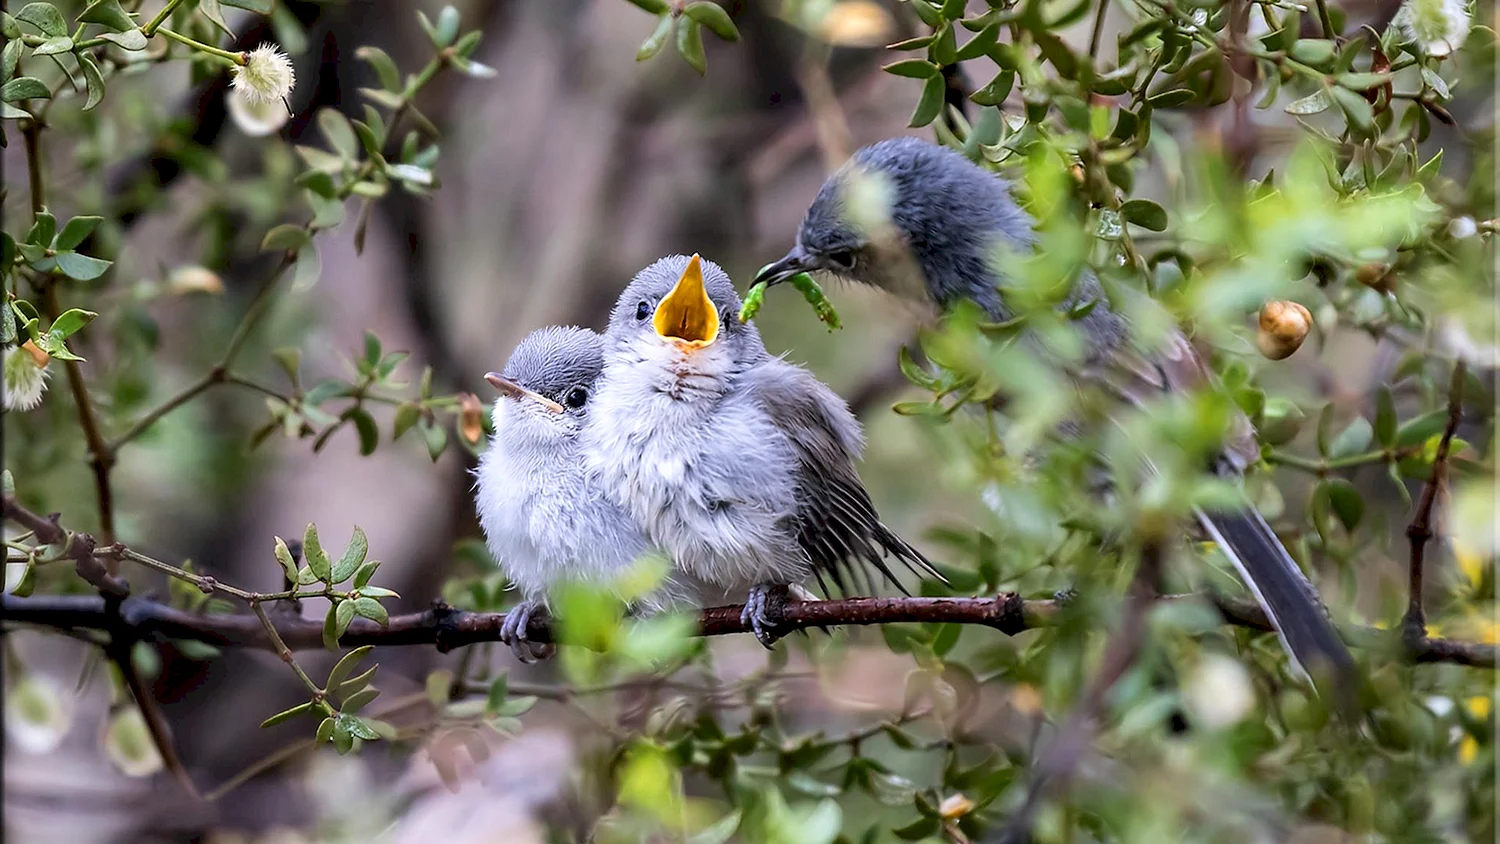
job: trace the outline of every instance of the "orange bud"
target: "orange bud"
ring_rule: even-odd
[[[1372,262],[1361,265],[1356,271],[1356,279],[1361,284],[1384,293],[1390,289],[1392,280],[1388,263]]]
[[[975,806],[974,802],[961,793],[954,793],[943,800],[939,807],[940,816],[946,820],[955,820],[971,812]]]
[[[50,360],[50,355],[35,345],[30,339],[22,344],[22,348],[28,352],[32,357],[36,365],[40,369],[44,369],[48,364]]]
[[[462,393],[458,396],[460,408],[459,433],[469,444],[477,444],[483,435],[482,418],[482,406],[478,398],[470,393]]]
[[[1261,309],[1259,317],[1259,328],[1256,339],[1257,347],[1264,356],[1272,360],[1280,360],[1290,356],[1298,350],[1312,327],[1312,317],[1307,308],[1298,303],[1285,300],[1271,300]]]

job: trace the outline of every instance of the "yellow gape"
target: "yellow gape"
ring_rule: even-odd
[[[715,342],[720,329],[720,321],[716,306],[707,294],[699,255],[695,253],[675,286],[658,305],[653,321],[653,326],[657,334],[683,348],[702,348]]]

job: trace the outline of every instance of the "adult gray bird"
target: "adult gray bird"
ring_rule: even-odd
[[[998,322],[1010,317],[1003,295],[1007,278],[994,259],[998,248],[1024,253],[1034,244],[1033,218],[1016,204],[1005,181],[951,149],[910,137],[883,141],[864,148],[825,182],[800,224],[795,247],[759,275],[756,282],[779,283],[802,271],[827,274],[927,299],[946,309],[967,298]],[[1298,669],[1336,680],[1341,695],[1353,692],[1357,681],[1353,658],[1329,619],[1316,591],[1263,518],[1246,501],[1242,508],[1197,513],[1204,528],[1229,557],[1273,623]],[[1126,401],[1142,401],[1151,394],[1193,388],[1206,382],[1211,374],[1184,336],[1175,333],[1159,348],[1145,355],[1131,345],[1125,318],[1111,310],[1093,275],[1084,273],[1064,309],[1093,300],[1095,304],[1077,321],[1089,344],[1083,374],[1096,379]],[[1250,420],[1240,416],[1224,450],[1210,468],[1219,475],[1236,478],[1260,456]],[[858,191],[869,185],[880,185],[886,213],[869,215]]]
[[[652,548],[643,531],[588,472],[583,456],[582,433],[592,414],[596,384],[603,365],[602,337],[594,331],[573,327],[549,327],[533,331],[515,347],[502,373],[486,373],[486,379],[502,393],[493,410],[494,435],[476,470],[476,508],[491,552],[524,598],[507,616],[499,636],[524,663],[550,654],[552,648],[528,641],[525,631],[532,616],[546,608],[549,588],[567,579],[605,585]],[[647,610],[691,601],[682,584],[670,578],[642,603]]]
[[[589,464],[688,580],[747,595],[744,621],[767,648],[775,642],[781,605],[790,589],[813,575],[826,589],[825,576],[846,592],[863,563],[901,586],[885,560],[893,555],[917,573],[940,577],[921,554],[882,524],[853,466],[863,447],[860,426],[844,402],[810,373],[768,353],[755,327],[735,319],[741,302],[725,272],[711,262],[679,255],[663,258],[641,271],[621,295],[606,329],[605,368],[596,394],[594,416],[585,432]]]

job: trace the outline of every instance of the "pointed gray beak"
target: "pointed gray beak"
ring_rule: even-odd
[[[754,281],[758,284],[764,282],[770,287],[781,283],[802,272],[810,272],[818,268],[815,263],[798,245],[793,247],[785,256],[761,269]]]
[[[513,399],[528,399],[537,402],[550,411],[556,413],[565,413],[565,408],[556,402],[523,387],[495,372],[489,372],[484,376],[487,381],[504,395]]]

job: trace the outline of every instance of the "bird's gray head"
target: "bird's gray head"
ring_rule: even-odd
[[[680,379],[699,376],[724,377],[767,355],[754,325],[740,323],[737,317],[741,302],[727,274],[719,266],[694,254],[690,257],[679,255],[664,257],[642,270],[625,289],[613,310],[606,333],[609,354],[631,363],[654,363],[655,367]]]
[[[594,388],[603,366],[603,337],[591,330],[571,326],[541,328],[527,335],[514,349],[502,373],[487,372],[486,379],[502,393],[492,412],[497,439],[537,439],[550,440],[577,436],[586,418]]]
[[[1000,242],[1017,249],[1033,241],[1032,219],[1015,204],[1006,181],[953,150],[908,136],[865,146],[825,182],[800,224],[796,246],[757,276],[756,282],[780,283],[799,272],[821,272],[903,293],[928,296],[945,308],[960,298],[971,298],[991,312],[1001,307],[995,288],[1002,276],[993,265],[993,251]]]

